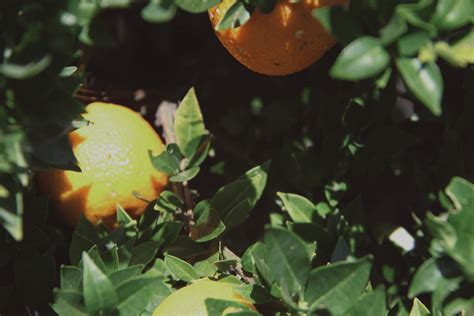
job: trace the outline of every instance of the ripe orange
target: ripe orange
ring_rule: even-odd
[[[237,291],[237,286],[234,284],[209,280],[210,279],[201,279],[194,282],[190,285],[184,287],[178,290],[163,300],[153,313],[153,316],[182,316],[186,315],[199,316],[206,316],[208,315],[204,300],[210,298],[235,301],[246,305],[252,309],[256,310],[251,301],[241,295]],[[224,315],[228,313],[237,312],[236,308],[228,308],[224,313]]]
[[[167,177],[154,168],[149,158],[148,150],[152,151],[154,155],[160,153],[164,146],[159,136],[149,124],[137,113],[128,108],[118,105],[96,102],[88,105],[83,117],[91,123],[74,131],[69,134],[69,139],[82,172],[58,170],[40,171],[35,174],[39,190],[49,196],[52,208],[67,224],[72,226],[76,224],[82,211],[88,220],[94,223],[100,218],[111,227],[115,222],[115,215],[117,202],[134,218],[142,213],[147,203],[134,195],[134,191],[147,200],[155,199],[165,187],[167,182]]]
[[[345,4],[348,0],[303,0],[297,3],[292,3],[288,0],[280,0],[271,13],[265,14],[256,9],[249,20],[242,27],[221,31],[216,31],[217,36],[221,42],[236,59],[251,70],[265,75],[286,75],[303,70],[320,58],[325,52],[335,44],[335,40],[311,14],[313,9],[328,6]],[[210,9],[209,15],[214,30],[225,13],[237,0],[223,0],[220,4]]]

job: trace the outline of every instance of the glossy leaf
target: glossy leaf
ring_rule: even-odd
[[[312,223],[314,218],[317,214],[316,206],[310,201],[306,198],[302,196],[296,194],[288,193],[277,192],[278,197],[282,200],[284,208],[287,211],[291,218],[295,223]]]
[[[430,21],[439,29],[444,30],[451,30],[462,27],[466,24],[468,24],[472,16],[473,4],[471,0],[459,0],[455,1],[447,0],[439,0],[436,7],[435,13]]]
[[[390,60],[390,56],[384,48],[380,40],[376,38],[368,36],[364,36],[355,40],[345,47],[336,60],[330,71],[330,74],[333,78],[354,81],[370,78],[382,72],[389,64]]]
[[[440,71],[437,65],[433,63],[422,64],[417,58],[397,58],[396,63],[397,67],[404,81],[409,89],[434,115],[439,116],[441,113],[441,101],[443,93],[443,79]]]

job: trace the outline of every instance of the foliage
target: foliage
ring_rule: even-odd
[[[171,184],[156,201],[151,201],[142,217],[133,219],[117,205],[118,228],[112,231],[102,224],[94,226],[82,218],[71,237],[49,214],[45,199],[37,196],[30,176],[36,168],[78,169],[66,133],[79,126],[83,105],[74,97],[81,83],[91,74],[93,54],[120,44],[120,36],[113,32],[106,14],[129,12],[150,23],[173,23],[179,19],[192,20],[190,13],[201,13],[220,2],[216,0],[72,0],[24,1],[5,0],[0,3],[0,221],[3,227],[0,243],[0,314],[13,315],[32,313],[131,315],[152,314],[157,305],[176,289],[202,277],[221,278],[241,284],[242,294],[253,302],[261,314],[346,315],[468,315],[474,312],[474,181],[473,78],[473,3],[469,0],[353,1],[346,7],[319,8],[312,13],[337,39],[340,45],[310,69],[286,79],[249,79],[249,74],[234,78],[231,84],[214,79],[210,84],[223,89],[223,99],[207,95],[203,75],[182,99],[168,126],[162,128],[172,134],[162,155],[149,155],[155,167],[169,175]],[[242,0],[230,7],[217,27],[222,30],[246,23],[253,10],[272,11],[276,0]],[[218,315],[233,302],[210,299],[205,302],[210,315]],[[174,89],[175,100],[184,96],[182,87]],[[205,99],[200,106],[196,93]],[[208,109],[207,101],[219,104]],[[238,95],[250,96],[244,102]],[[253,315],[248,310],[237,314]],[[212,62],[221,62],[212,54]],[[160,24],[167,31],[171,26]]]

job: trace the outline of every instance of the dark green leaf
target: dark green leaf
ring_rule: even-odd
[[[141,244],[133,248],[132,252],[132,256],[130,265],[135,265],[142,264],[146,265],[154,259],[159,248],[163,244],[164,240],[157,241],[148,241]]]
[[[380,73],[389,65],[390,57],[382,45],[381,41],[376,38],[368,36],[364,36],[355,40],[345,47],[336,60],[330,71],[332,78],[355,81],[370,78]]]
[[[196,205],[194,209],[194,213],[195,225],[191,229],[191,237],[195,240],[199,242],[205,242],[216,238],[224,231],[226,227],[220,218],[219,214],[215,208],[211,204],[210,200],[203,200]]]
[[[84,272],[83,279],[83,289],[85,306],[86,306],[89,313],[93,314],[101,311],[104,312],[113,310],[117,306],[119,299],[115,290],[112,284],[105,274],[99,269],[89,257],[87,253],[83,253]]]
[[[59,315],[82,316],[90,315],[86,310],[83,303],[83,297],[81,292],[75,291],[70,291],[57,290],[56,288],[54,292],[55,296],[55,300],[52,306],[53,310]]]
[[[391,44],[406,32],[408,28],[405,20],[397,14],[393,14],[393,15],[389,22],[384,27],[379,30],[380,39],[383,45],[387,46]]]
[[[345,45],[349,43],[355,39],[362,36],[363,34],[362,28],[359,21],[348,11],[340,6],[335,6],[333,7],[328,6],[324,7],[318,8],[312,11],[313,17],[317,19],[324,27],[328,31],[336,37],[338,41]]]
[[[162,172],[168,175],[174,175],[180,173],[180,161],[176,158],[177,157],[168,151],[173,148],[167,145],[167,148],[157,156],[153,156],[152,151],[149,151],[149,156],[151,161],[153,165],[157,170]]]
[[[310,266],[310,262],[304,242],[295,234],[283,229],[272,228],[265,233],[264,240],[264,245],[266,262],[276,282],[290,294],[294,294],[300,292],[304,287],[309,274]]]
[[[141,274],[142,271],[144,267],[144,265],[134,265],[136,266],[132,266],[125,268],[126,269],[116,271],[109,275],[109,278],[113,285],[113,286],[117,288],[118,286],[124,282],[129,280]]]
[[[219,213],[221,218],[224,219],[224,224],[229,228],[230,225],[236,225],[244,221],[246,217],[240,218],[239,221],[231,223],[226,222],[226,217],[237,210],[239,205],[243,207],[245,203],[249,202],[249,207],[248,211],[253,208],[263,192],[266,184],[268,170],[270,163],[267,162],[248,171],[241,177],[235,181],[220,188],[212,199],[212,204]],[[236,219],[236,216],[231,218]]]
[[[176,195],[173,192],[169,191],[162,191],[156,203],[154,209],[158,211],[163,212],[175,213],[175,212],[183,209],[184,207],[184,202]]]
[[[83,271],[80,269],[74,266],[61,266],[60,274],[61,290],[65,290],[78,291],[78,292],[82,291],[82,281]]]
[[[400,56],[410,57],[415,56],[418,52],[420,48],[430,41],[430,34],[424,31],[420,31],[418,32],[413,32],[408,34],[404,36],[398,40],[397,45],[398,51]]]
[[[310,310],[326,309],[332,313],[337,314],[343,313],[357,301],[367,285],[371,269],[371,264],[369,258],[363,258],[356,261],[350,262],[340,262],[329,265],[316,268],[310,274],[304,297],[306,302],[310,305]]]
[[[362,297],[349,308],[343,315],[350,316],[364,316],[368,315],[375,316],[383,316],[387,315],[386,296],[384,290],[379,288],[374,291],[366,294]]]

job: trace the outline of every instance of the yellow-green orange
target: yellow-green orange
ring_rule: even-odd
[[[113,104],[95,102],[89,104],[83,117],[91,123],[70,133],[69,139],[78,162],[81,172],[58,170],[40,171],[35,174],[39,190],[50,197],[50,203],[53,209],[64,222],[72,226],[76,224],[81,213],[93,223],[100,219],[110,226],[114,225],[115,221],[116,205],[120,204],[133,218],[142,213],[147,204],[144,200],[154,200],[164,188],[167,182],[167,177],[155,169],[150,161],[148,151],[152,151],[155,155],[161,152],[164,146],[159,136],[148,122],[137,113],[128,108]],[[142,199],[137,198],[135,191]]]
[[[268,75],[286,75],[300,71],[308,67],[321,57],[325,52],[335,44],[335,40],[312,15],[312,10],[321,7],[346,4],[349,0],[303,0],[294,4],[289,0],[280,0],[271,13],[266,14],[257,9],[252,14],[249,20],[243,25],[237,28],[220,31],[216,31],[216,35],[229,52],[241,63],[253,71]],[[212,25],[215,29],[226,11],[234,4],[236,0],[223,0],[220,4],[210,9],[209,14]]]
[[[192,284],[182,288],[173,293],[164,300],[154,311],[153,316],[182,316],[186,315],[199,316],[208,316],[205,304],[205,300],[210,298],[235,301],[246,305],[252,309],[256,310],[253,303],[238,293],[236,284],[214,281],[207,279],[202,279],[194,282]],[[225,314],[238,311],[234,308],[230,308],[223,313]]]

